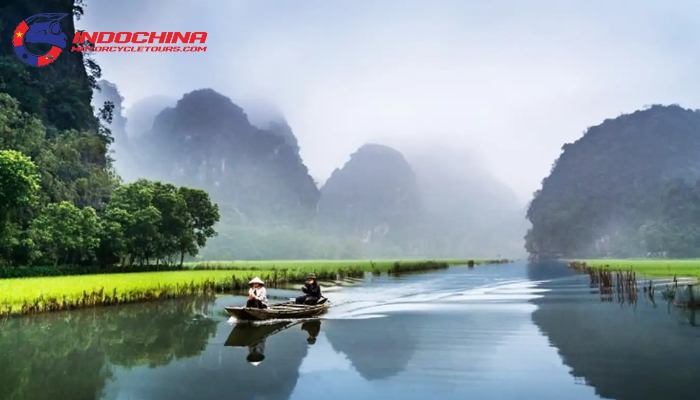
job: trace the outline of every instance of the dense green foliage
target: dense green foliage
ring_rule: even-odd
[[[700,181],[689,183],[682,180],[673,180],[662,194],[660,201],[660,206],[655,218],[648,221],[641,227],[640,232],[643,244],[648,252],[656,256],[665,256],[676,258],[700,257]]]
[[[66,53],[48,68],[31,68],[26,66],[4,47],[0,56],[0,233],[0,267],[14,267],[34,265],[100,265],[107,268],[115,264],[182,263],[185,256],[195,256],[211,237],[215,236],[214,225],[219,219],[218,206],[212,204],[207,193],[199,190],[142,180],[121,186],[108,151],[113,141],[109,125],[113,122],[115,103],[108,102],[94,110],[91,104],[93,91],[99,77],[99,67],[92,61],[83,59],[80,53]],[[10,37],[7,31],[32,12],[20,2],[12,2],[2,8],[0,31]],[[52,10],[80,14],[80,3],[54,1]],[[62,27],[69,37],[75,29],[71,20]],[[95,115],[100,115],[103,126]],[[86,74],[86,66],[92,73]]]
[[[674,106],[655,106],[610,120],[591,128],[576,143],[564,145],[562,154],[555,163],[549,176],[543,180],[542,189],[537,191],[529,207],[527,215],[533,226],[526,236],[526,248],[531,255],[541,257],[563,256],[571,258],[620,257],[644,256],[650,253],[665,253],[676,256],[697,256],[698,232],[698,190],[681,182],[694,181],[700,177],[700,163],[697,157],[700,151],[700,113]]]
[[[98,123],[90,103],[91,95],[97,80],[100,76],[100,69],[94,62],[79,52],[65,51],[50,67],[40,68],[31,68],[18,61],[12,47],[9,43],[0,47],[0,92],[6,93],[18,100],[22,110],[37,117],[45,123],[48,137],[52,138],[62,131],[74,129],[79,131],[99,129]],[[48,10],[52,12],[72,14],[78,19],[83,13],[83,0],[45,0],[38,3],[18,0],[2,1],[0,8],[0,37],[10,38],[15,28],[19,22],[31,15]],[[60,25],[67,38],[72,38],[75,32],[75,27],[71,18],[65,18]]]

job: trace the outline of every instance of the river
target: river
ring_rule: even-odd
[[[597,288],[591,288],[588,276],[578,274],[559,264],[515,264],[459,268],[394,278],[368,278],[362,284],[327,293],[335,305],[320,322],[293,325],[264,339],[263,360],[255,366],[247,361],[252,348],[225,346],[234,326],[221,311],[224,305],[241,305],[243,297],[224,296],[76,311],[0,321],[0,399],[103,400],[266,399],[274,400],[345,399],[511,399],[517,398],[582,400],[606,398],[619,400],[688,399],[698,394],[700,371],[700,329],[693,325],[700,317],[668,306],[659,298],[654,302],[640,294],[636,302],[603,299]],[[270,294],[285,298],[297,294],[292,291],[270,290]]]

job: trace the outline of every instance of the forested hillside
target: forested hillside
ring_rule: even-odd
[[[651,216],[648,220],[640,229],[640,238],[642,244],[649,254],[656,257],[663,256],[677,258],[700,257],[700,181],[685,181],[680,178],[669,183],[661,193],[658,213]]]
[[[673,254],[677,256],[699,254],[695,251],[697,238],[697,197],[693,185],[700,176],[700,113],[675,106],[655,106],[610,120],[587,130],[581,139],[562,147],[563,152],[535,195],[529,207],[527,216],[533,226],[526,236],[526,249],[532,255],[538,257],[591,257],[608,256],[619,257],[642,256],[652,253]]]
[[[91,104],[101,71],[96,64],[79,53],[65,52],[49,67],[31,68],[19,61],[8,45],[0,47],[0,183],[0,264],[2,277],[59,273],[58,267],[67,265],[90,270],[182,261],[184,256],[194,256],[216,232],[212,228],[219,218],[218,208],[211,203],[206,192],[157,182],[141,181],[122,187],[112,165],[109,150],[113,140],[109,127],[114,120],[114,105],[108,102],[96,110]],[[37,11],[33,2],[7,1],[0,10],[0,35],[10,36],[17,23]],[[81,16],[82,9],[69,1],[52,1],[51,10]],[[72,18],[62,20],[62,28],[69,38],[75,30]],[[29,265],[53,267],[27,269]]]

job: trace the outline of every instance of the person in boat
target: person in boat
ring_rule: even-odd
[[[264,309],[268,307],[268,302],[266,294],[266,290],[264,286],[264,282],[260,278],[256,277],[249,282],[250,287],[248,299],[245,307],[253,308],[257,308]]]
[[[296,304],[316,305],[319,300],[322,296],[321,289],[316,280],[315,274],[308,274],[306,282],[302,287],[301,291],[302,290],[304,294],[296,298]]]
[[[321,320],[312,320],[302,323],[301,329],[307,332],[308,334],[307,342],[311,345],[315,344],[321,328]]]

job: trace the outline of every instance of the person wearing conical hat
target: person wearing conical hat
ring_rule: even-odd
[[[315,305],[319,300],[322,296],[321,289],[316,280],[316,277],[313,273],[308,275],[305,285],[301,289],[303,292],[305,294],[296,298],[296,304],[300,304]]]
[[[264,282],[258,277],[256,277],[249,282],[250,287],[248,299],[245,307],[258,308],[262,309],[267,308],[268,304]]]

